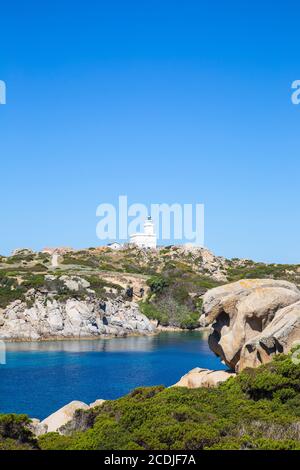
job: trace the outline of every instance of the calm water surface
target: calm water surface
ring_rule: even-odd
[[[168,386],[177,382],[182,375],[195,367],[219,368],[225,368],[209,349],[206,333],[199,332],[164,333],[149,337],[135,337],[108,339],[20,343],[7,343],[6,365],[0,365],[0,413],[10,412],[23,413],[42,419],[72,400],[78,400],[90,403],[98,398],[114,399],[123,395],[138,386],[164,385]]]

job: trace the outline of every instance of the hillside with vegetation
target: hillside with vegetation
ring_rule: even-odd
[[[254,262],[250,260],[228,259],[214,255],[206,249],[178,246],[162,247],[156,250],[145,250],[126,245],[122,250],[113,250],[108,247],[92,248],[81,250],[70,250],[60,256],[58,267],[53,267],[48,253],[17,250],[14,255],[8,257],[0,256],[0,322],[2,313],[14,300],[23,300],[30,308],[37,293],[47,293],[49,289],[49,275],[57,278],[55,298],[62,300],[73,298],[84,299],[90,293],[84,288],[73,294],[60,279],[64,276],[76,276],[87,281],[100,300],[118,297],[131,291],[132,299],[139,303],[139,308],[148,318],[157,321],[159,325],[190,329],[198,327],[203,295],[208,289],[241,279],[266,278],[287,280],[300,285],[300,265],[267,264]]]

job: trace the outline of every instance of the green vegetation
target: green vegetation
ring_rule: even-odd
[[[199,321],[202,305],[202,294],[209,288],[215,287],[218,283],[207,277],[192,272],[187,265],[177,262],[167,263],[164,270],[161,274],[153,276],[148,279],[147,283],[150,288],[150,292],[147,298],[144,302],[140,302],[140,307],[142,311],[148,318],[158,320],[159,324],[166,326],[171,326],[189,329],[193,329],[199,327]]]
[[[24,300],[24,288],[18,284],[16,279],[0,271],[0,308],[4,308],[10,303],[18,299]]]
[[[77,265],[85,267],[89,267],[94,268],[99,266],[98,260],[94,258],[89,256],[87,257],[69,255],[65,255],[63,258],[62,263],[64,265]]]
[[[84,449],[125,450],[132,449],[163,450],[176,449],[185,450],[208,449],[300,449],[300,433],[299,429],[300,415],[300,366],[293,364],[288,356],[278,355],[272,362],[257,369],[247,369],[235,378],[230,379],[215,389],[197,389],[153,387],[139,388],[128,395],[115,401],[107,401],[100,407],[86,411],[78,410],[71,425],[66,425],[64,429],[65,437],[53,432],[38,439],[41,449]]]
[[[241,279],[245,279],[268,278],[281,280],[284,279],[293,282],[299,281],[297,274],[298,270],[300,266],[294,265],[276,264],[272,264],[256,263],[252,261],[248,260],[241,264],[238,263],[238,260],[231,260],[228,267],[227,272],[227,277],[230,282],[236,281]]]
[[[63,302],[70,298],[85,299],[87,295],[91,295],[85,288],[75,291],[69,289],[65,283],[60,277],[63,273],[59,272],[51,273],[51,280],[46,278],[44,274],[34,273],[32,270],[28,272],[4,271],[0,271],[0,308],[6,308],[12,302],[16,300],[26,301],[28,307],[32,307],[34,300],[34,296],[28,296],[27,293],[30,289],[45,291],[55,299]],[[120,285],[103,280],[99,275],[84,275],[80,277],[85,279],[90,283],[90,287],[95,293],[95,295],[105,300],[109,298],[113,298],[121,293],[122,289]]]
[[[0,415],[0,450],[28,450],[37,448],[37,442],[35,438],[28,427],[30,422],[29,418],[25,415],[8,414],[4,415]]]
[[[151,288],[149,294],[140,304],[140,308],[147,317],[157,320],[162,326],[171,326],[192,329],[198,327],[203,295],[207,290],[226,282],[226,278],[221,282],[217,282],[212,276],[213,270],[210,271],[201,251],[197,252],[186,251],[177,246],[165,246],[156,251],[144,250],[131,246],[126,246],[121,250],[114,251],[107,247],[88,249],[68,252],[60,257],[60,268],[52,269],[50,261],[50,255],[43,253],[29,253],[25,250],[10,257],[0,257],[0,308],[4,308],[11,302],[17,299],[23,300],[26,293],[31,287],[43,289],[42,277],[47,274],[58,276],[65,274],[71,276],[78,275],[88,280],[96,294],[104,300],[122,292],[120,286],[101,280],[101,272],[107,272],[137,276]],[[219,275],[226,275],[229,282],[250,278],[261,278],[284,279],[300,285],[300,265],[284,265],[257,263],[251,260],[240,260],[236,258],[229,260],[223,260],[219,266]],[[63,300],[75,294],[69,292],[64,285],[58,286],[57,299]],[[84,298],[86,291],[76,293],[76,298]]]
[[[166,278],[165,278],[161,276],[157,275],[156,276],[152,276],[149,280],[148,278],[147,284],[150,288],[152,293],[158,293],[162,292],[164,288],[168,287],[168,283]]]

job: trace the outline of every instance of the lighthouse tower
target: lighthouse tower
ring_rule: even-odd
[[[144,224],[144,234],[147,235],[151,236],[155,235],[154,228],[154,224],[151,217],[148,217]]]
[[[154,224],[151,217],[148,217],[144,224],[144,233],[136,233],[131,235],[130,239],[130,243],[143,248],[156,248],[157,244],[157,238],[155,233]]]

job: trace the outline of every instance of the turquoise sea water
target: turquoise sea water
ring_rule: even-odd
[[[20,343],[7,343],[6,365],[0,365],[0,413],[12,412],[23,413],[42,419],[72,400],[78,400],[90,403],[98,398],[113,399],[122,396],[138,386],[162,385],[169,386],[178,381],[182,375],[195,367],[219,368],[225,368],[209,349],[206,334],[201,332],[164,333],[148,337],[135,337],[108,339]]]

